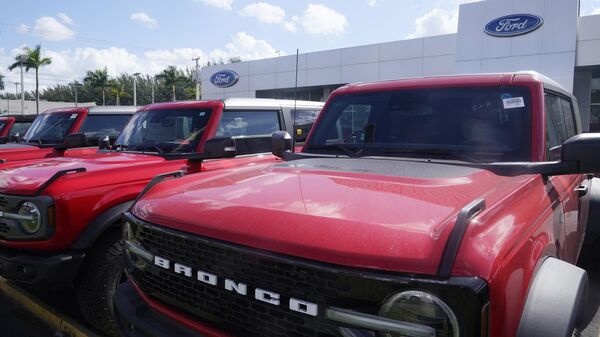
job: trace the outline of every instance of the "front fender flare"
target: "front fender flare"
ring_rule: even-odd
[[[530,286],[517,333],[517,337],[571,337],[573,330],[581,324],[586,303],[588,280],[586,271],[573,265],[550,256],[544,260],[534,276]]]
[[[106,210],[89,223],[81,233],[78,238],[74,243],[71,248],[75,250],[83,250],[88,248],[93,245],[97,238],[101,236],[107,229],[120,219],[121,215],[130,209],[130,208],[134,202],[133,200],[118,205]]]

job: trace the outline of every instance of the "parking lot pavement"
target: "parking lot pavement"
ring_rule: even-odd
[[[39,319],[35,317],[20,306],[4,295],[0,293],[0,337],[57,337],[61,335],[45,324]]]

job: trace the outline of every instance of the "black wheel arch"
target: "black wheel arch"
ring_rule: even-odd
[[[94,245],[97,239],[103,235],[109,228],[114,228],[118,224],[122,214],[130,209],[134,202],[132,199],[131,201],[125,202],[112,207],[106,210],[99,215],[86,226],[72,246],[71,248],[75,250],[84,250]]]
[[[516,337],[571,337],[574,330],[580,326],[583,320],[586,303],[588,280],[586,271],[576,266],[553,257],[546,257],[541,262],[532,278],[526,299]]]

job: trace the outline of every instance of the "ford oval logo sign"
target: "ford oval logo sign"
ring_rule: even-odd
[[[210,78],[210,82],[217,87],[221,88],[225,88],[230,87],[236,84],[239,79],[239,75],[235,72],[231,70],[223,70],[213,74]]]
[[[510,37],[525,34],[533,31],[539,28],[543,23],[543,19],[539,16],[527,14],[517,14],[500,17],[491,21],[485,26],[485,32],[490,35],[500,37]]]

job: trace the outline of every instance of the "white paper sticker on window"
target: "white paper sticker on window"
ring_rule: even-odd
[[[77,117],[79,115],[75,114],[72,114],[70,117],[70,119],[73,119]]]
[[[523,97],[514,97],[510,98],[505,98],[503,99],[503,103],[504,109],[508,109],[519,108],[525,107],[525,105]]]

